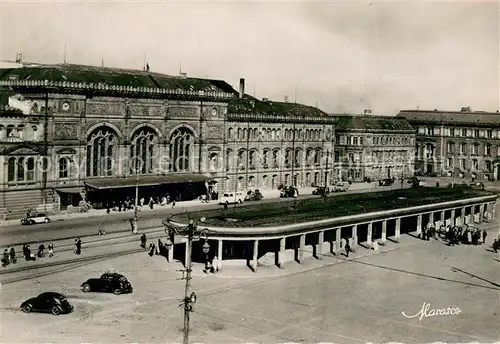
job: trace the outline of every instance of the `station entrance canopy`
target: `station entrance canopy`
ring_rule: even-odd
[[[96,179],[92,179],[85,181],[85,185],[90,188],[99,190],[134,187],[137,185],[141,187],[148,186],[153,186],[167,184],[187,183],[208,182],[211,178],[201,174],[194,174],[187,173],[183,174],[171,174],[165,175],[143,176],[113,177]]]

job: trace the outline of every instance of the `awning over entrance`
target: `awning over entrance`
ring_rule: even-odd
[[[76,194],[80,194],[82,192],[82,188],[80,187],[71,187],[67,188],[60,188],[55,190],[58,192],[63,193]]]
[[[132,187],[135,187],[136,183],[140,186],[151,186],[165,184],[200,182],[205,182],[212,179],[202,174],[189,174],[191,173],[180,174],[172,173],[174,174],[147,176],[138,176],[140,177],[133,176],[118,178],[117,177],[103,178],[91,180],[87,180],[85,183],[88,187],[99,190],[108,189]]]

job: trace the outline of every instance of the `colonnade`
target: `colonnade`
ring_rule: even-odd
[[[451,208],[435,211],[429,211],[405,216],[391,217],[383,220],[379,219],[330,228],[314,230],[309,230],[305,233],[288,235],[272,238],[245,239],[252,245],[252,253],[249,258],[249,265],[255,273],[258,269],[259,251],[259,243],[264,243],[272,240],[277,241],[275,246],[276,262],[279,267],[283,268],[288,241],[293,241],[294,249],[298,251],[295,260],[300,264],[304,262],[305,253],[311,253],[306,247],[306,242],[312,247],[312,255],[317,259],[322,259],[328,249],[333,255],[340,255],[342,247],[342,240],[348,240],[352,251],[355,252],[359,246],[369,249],[374,248],[374,241],[383,246],[389,240],[396,242],[400,242],[402,221],[414,223],[416,218],[416,225],[412,225],[406,232],[414,232],[418,235],[422,233],[422,229],[431,223],[437,228],[442,224],[454,226],[460,226],[464,224],[470,225],[474,223],[480,223],[485,220],[492,221],[495,216],[496,202],[483,203],[470,205],[457,208]],[[210,241],[217,241],[218,270],[223,269],[223,246],[225,241],[230,244],[232,238],[211,238]],[[391,220],[391,234],[393,229],[393,235],[388,239],[388,224]],[[173,262],[173,245],[169,252],[169,261]],[[185,262],[189,260],[187,242]],[[363,231],[362,238],[358,235],[362,227]],[[379,234],[375,240],[375,231]]]

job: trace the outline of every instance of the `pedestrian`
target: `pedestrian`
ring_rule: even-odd
[[[74,253],[78,255],[82,254],[81,253],[81,244],[82,246],[81,240],[82,239],[78,238],[76,239],[75,240],[75,249]]]
[[[39,245],[39,246],[37,254],[38,258],[43,258],[44,256],[44,252],[45,248],[44,244],[43,244]]]
[[[349,252],[352,252],[350,246],[349,242],[349,238],[344,239],[346,240],[345,247],[344,246],[346,258],[348,258]]]
[[[145,249],[146,248],[147,238],[145,233],[143,233],[140,239],[141,243],[140,247]]]
[[[483,229],[482,236],[482,240],[483,244],[485,243],[487,235],[487,233],[485,229]]]
[[[219,266],[218,257],[216,256],[215,255],[212,261],[212,273],[217,273],[219,270]]]
[[[7,248],[5,250],[4,248],[3,256],[1,260],[2,266],[5,267],[8,265],[9,265],[10,261],[9,252]]]
[[[11,247],[10,250],[9,254],[10,256],[10,261],[15,264],[16,263],[17,263],[16,255],[14,247]]]
[[[172,209],[174,209],[176,204],[175,198],[174,200],[173,198],[172,205]]]
[[[151,209],[153,209],[154,202],[152,197],[151,196],[149,203],[150,210]]]
[[[49,243],[48,246],[48,255],[49,257],[53,257],[54,255],[54,248],[52,243]]]
[[[152,241],[149,246],[149,253],[148,253],[151,258],[154,254],[155,254],[156,248],[154,243]]]

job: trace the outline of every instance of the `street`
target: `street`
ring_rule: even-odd
[[[368,253],[360,258],[347,261],[342,258],[327,257],[322,261],[310,259],[301,266],[292,262],[283,269],[261,269],[259,277],[230,266],[218,275],[205,275],[199,264],[194,267],[192,290],[198,295],[191,323],[191,342],[213,343],[274,342],[330,342],[355,343],[378,342],[490,342],[500,340],[499,267],[494,254],[485,250],[485,246],[463,246],[449,247],[438,241],[425,242],[405,235],[401,244],[391,244],[393,249],[385,253]],[[69,267],[30,279],[2,285],[2,342],[11,343],[52,342],[57,343],[80,342],[103,343],[120,342],[155,343],[180,343],[182,338],[183,311],[179,306],[184,287],[179,264],[167,265],[164,259],[141,253]],[[22,301],[43,291],[58,291],[64,293],[75,307],[75,312],[69,315],[24,314],[17,309]],[[116,296],[112,294],[82,293],[78,285],[88,278],[97,277],[108,268],[125,274],[134,287],[134,294]],[[457,315],[408,318],[401,314],[414,315],[420,311],[425,302],[436,308],[456,307],[462,311]]]

